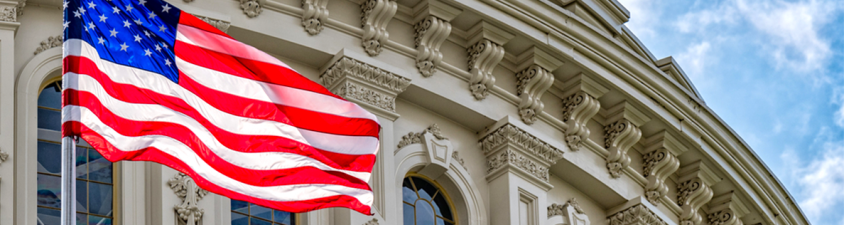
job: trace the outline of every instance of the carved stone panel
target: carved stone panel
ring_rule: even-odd
[[[343,56],[332,64],[320,77],[321,83],[328,88],[331,92],[340,96],[346,99],[357,103],[364,107],[370,107],[388,114],[392,117],[398,117],[395,113],[395,99],[397,95],[405,90],[410,84],[410,79],[400,76],[351,58]]]
[[[208,191],[199,188],[190,177],[183,173],[178,173],[166,183],[183,202],[180,204],[173,207],[177,215],[177,219],[180,225],[197,225],[201,221],[204,209],[199,208],[198,203],[202,198],[208,194]]]
[[[663,219],[659,217],[652,211],[642,204],[638,204],[617,213],[609,217],[609,224],[612,225],[668,225]]]
[[[563,152],[528,133],[514,125],[508,123],[499,127],[485,136],[481,140],[481,146],[487,158],[487,179],[489,180],[507,172],[514,172],[518,175],[523,175],[530,181],[535,181],[539,187],[543,187],[550,188],[548,170],[550,165],[554,164],[558,160],[562,158]]]

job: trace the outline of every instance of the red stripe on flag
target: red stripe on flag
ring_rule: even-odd
[[[214,33],[230,39],[235,40],[225,33],[207,23],[192,15],[182,11],[179,19],[179,23],[184,25],[194,27],[205,31]]]

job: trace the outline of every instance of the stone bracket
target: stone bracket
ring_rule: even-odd
[[[361,5],[362,13],[361,21],[363,31],[362,40],[362,45],[369,56],[376,56],[381,53],[382,47],[388,40],[389,35],[386,28],[390,21],[396,13],[397,8],[397,4],[395,0],[367,0]]]
[[[747,205],[732,191],[712,198],[709,204],[709,212],[707,215],[708,223],[711,225],[740,225],[744,223],[739,219],[750,212],[750,211]]]
[[[541,102],[541,96],[550,88],[554,81],[554,75],[550,73],[564,63],[546,52],[536,47],[532,47],[519,56],[521,60],[520,72],[516,74],[517,80],[517,94],[520,98],[519,109],[519,114],[522,120],[527,124],[532,124],[537,120],[537,115],[542,113],[545,104]]]
[[[316,35],[320,33],[323,29],[323,23],[328,19],[329,13],[327,7],[329,0],[302,0],[302,7],[303,11],[302,18],[302,24],[306,32],[307,32],[311,35]]]
[[[345,51],[341,51],[328,65],[320,77],[320,82],[332,92],[350,101],[357,103],[369,111],[389,119],[394,120],[398,118],[398,114],[395,111],[395,99],[397,95],[405,90],[410,84],[411,80],[384,70],[350,57],[344,54]]]
[[[588,138],[590,131],[587,127],[588,122],[600,109],[600,103],[597,99],[609,91],[609,89],[599,84],[595,81],[581,73],[573,77],[564,83],[567,97],[563,100],[563,112],[562,121],[568,125],[565,131],[565,140],[570,150],[577,151],[582,147],[582,141]]]
[[[504,123],[499,122],[500,126],[495,127],[480,139],[482,149],[487,159],[487,180],[490,181],[508,172],[511,172],[522,177],[547,191],[552,187],[549,181],[549,176],[548,171],[550,166],[563,157],[563,152],[539,139],[508,121]]]
[[[247,17],[252,18],[256,17],[262,13],[263,12],[262,5],[260,1],[261,0],[239,0],[240,4],[240,7],[244,13]]]
[[[680,171],[680,177],[678,185],[678,204],[681,208],[682,212],[679,218],[681,225],[685,225],[700,224],[703,220],[702,216],[697,211],[713,197],[713,193],[711,186],[722,180],[714,174],[707,166],[700,161],[697,161],[683,167]]]
[[[644,166],[643,171],[643,175],[648,182],[645,188],[645,195],[648,201],[655,205],[659,205],[659,200],[668,193],[669,187],[665,182],[668,177],[676,172],[679,168],[680,163],[677,157],[688,149],[683,145],[672,135],[666,131],[662,131],[646,139],[646,143],[647,149],[643,155]]]
[[[451,32],[452,26],[449,22],[463,11],[445,4],[436,0],[424,0],[414,7],[414,20],[417,21],[414,26],[415,34],[415,46],[417,51],[416,64],[417,68],[424,77],[428,77],[432,76],[443,57],[440,48],[443,42],[447,39]]]
[[[495,82],[495,79],[492,73],[493,69],[498,65],[503,58],[505,54],[504,50],[502,46],[515,36],[483,21],[481,21],[468,30],[469,36],[469,43],[475,43],[467,49],[469,55],[469,59],[468,63],[471,76],[469,80],[469,88],[473,96],[477,100],[481,100],[487,97]]]
[[[651,119],[646,117],[643,113],[625,101],[623,101],[608,110],[608,123],[605,127],[604,140],[605,138],[605,147],[609,153],[606,159],[608,171],[613,178],[620,178],[622,171],[630,164],[630,159],[627,153],[631,147],[637,143],[641,137],[641,131],[639,127]]]

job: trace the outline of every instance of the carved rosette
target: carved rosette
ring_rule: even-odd
[[[386,28],[389,22],[393,17],[397,9],[397,4],[395,0],[367,0],[361,5],[362,13],[362,18],[361,16],[363,30],[362,41],[362,45],[367,53],[371,56],[376,56],[381,53],[383,44],[387,42],[389,35]]]
[[[240,2],[240,7],[246,15],[250,18],[252,18],[256,17],[261,14],[263,10],[259,0],[239,0]]]
[[[423,136],[427,133],[431,133],[433,136],[439,140],[446,140],[449,139],[443,136],[440,129],[437,124],[433,124],[421,132],[410,132],[406,135],[402,137],[397,146],[398,149],[404,148],[402,147],[412,144],[417,144],[422,143]]]
[[[638,204],[633,206],[615,214],[609,217],[610,225],[667,225],[667,223],[660,218],[652,211],[642,204]]]
[[[429,15],[414,25],[415,33],[415,44],[417,52],[416,65],[421,74],[425,77],[429,77],[433,75],[441,61],[443,56],[439,49],[451,32],[452,25],[447,21],[437,17]]]
[[[316,35],[320,33],[323,29],[323,22],[328,19],[328,15],[327,5],[329,0],[302,0],[302,6],[303,10],[302,19],[302,24],[306,32],[307,32],[311,35]]]
[[[181,204],[174,206],[174,210],[176,211],[180,225],[198,225],[205,210],[198,207],[198,201],[208,194],[208,191],[199,188],[190,177],[183,173],[178,173],[166,183],[182,201]]]
[[[707,215],[707,218],[710,225],[742,225],[743,223],[733,212],[731,209],[724,209]]]
[[[45,40],[41,42],[39,47],[35,50],[34,54],[38,55],[37,54],[42,52],[48,49],[56,47],[61,47],[62,45],[63,39],[63,35],[57,35],[59,36],[55,36],[49,37]]]
[[[630,159],[626,152],[641,138],[641,130],[629,120],[625,119],[620,119],[620,120],[606,126],[604,135],[605,143],[605,147],[609,152],[607,159],[607,167],[611,176],[614,178],[620,178],[622,171],[630,164]]]
[[[230,27],[230,23],[226,21],[211,18],[197,15],[193,15],[195,16],[199,19],[205,22],[223,32],[226,33],[228,28]]]
[[[582,141],[589,137],[590,132],[587,126],[587,122],[600,110],[600,102],[594,97],[583,91],[579,91],[563,100],[563,115],[562,120],[568,125],[568,129],[565,131],[566,135],[565,139],[568,146],[572,151],[578,151],[582,146]]]
[[[505,53],[503,47],[487,39],[483,39],[472,46],[468,49],[469,55],[469,59],[468,63],[471,76],[469,82],[469,88],[476,100],[481,100],[488,96],[490,90],[496,82],[492,72],[496,65],[502,60]]]
[[[0,9],[0,21],[13,22],[17,22],[17,8],[15,7],[2,7],[2,9]]]
[[[659,148],[643,155],[644,165],[643,173],[648,181],[645,191],[645,195],[648,201],[655,205],[658,205],[660,199],[668,193],[669,188],[665,182],[668,176],[672,174],[678,170],[680,164],[678,159],[665,148]]]
[[[410,79],[408,79],[348,57],[344,57],[333,63],[320,77],[321,83],[334,93],[346,99],[358,101],[390,112],[395,113],[395,97],[406,89],[410,84]]]
[[[524,70],[516,74],[517,80],[517,93],[521,100],[519,107],[519,114],[522,120],[527,124],[533,124],[537,118],[537,114],[541,113],[544,106],[540,98],[550,87],[553,83],[554,79],[553,75],[546,69],[538,65],[532,65]]]
[[[703,180],[697,177],[694,177],[678,184],[678,198],[677,200],[679,207],[680,205],[683,211],[680,216],[680,225],[696,225],[701,223],[703,219],[701,215],[698,212],[701,206],[703,205],[711,199],[713,195],[711,188],[703,182]]]
[[[532,176],[544,182],[549,182],[548,171],[548,167],[553,164],[562,157],[563,153],[562,151],[542,141],[521,129],[511,124],[506,124],[482,138],[481,143],[482,148],[487,158],[488,177],[502,168],[509,166],[520,169]]]

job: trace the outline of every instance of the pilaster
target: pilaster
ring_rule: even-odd
[[[548,53],[536,47],[532,47],[527,50],[518,56],[520,60],[518,72],[516,75],[517,79],[517,94],[520,98],[519,109],[519,114],[523,122],[530,125],[536,121],[537,115],[541,113],[545,105],[541,101],[541,97],[550,87],[554,81],[554,75],[550,73],[561,66],[563,62],[557,59]]]
[[[20,134],[15,133],[15,95],[16,73],[14,68],[15,62],[15,35],[17,30],[20,25],[17,21],[18,2],[4,1],[0,1],[0,8],[2,15],[0,15],[0,105],[5,106],[0,108],[0,150],[4,154],[0,154],[0,158],[4,161],[9,160],[0,167],[0,175],[3,179],[0,182],[0,215],[0,223],[7,224],[15,224],[14,219],[15,186],[15,182],[23,182],[15,178],[15,164],[25,163],[21,161],[17,161],[20,157],[15,154],[15,137]]]
[[[609,152],[607,159],[607,168],[610,174],[614,178],[620,178],[622,171],[630,164],[630,159],[627,153],[632,146],[638,142],[642,135],[639,127],[643,125],[650,120],[645,114],[626,101],[622,101],[608,110],[607,117],[608,125],[605,126],[605,131],[604,135],[605,143],[605,147]]]
[[[386,29],[387,26],[395,14],[397,9],[397,4],[395,0],[367,0],[361,5],[362,13],[362,17],[361,15],[363,33],[362,38],[362,45],[369,56],[377,56],[382,50],[382,45],[386,43],[388,40],[389,35]]]
[[[363,107],[369,111],[379,116],[395,121],[399,116],[395,111],[395,99],[399,93],[403,92],[410,84],[410,79],[395,74],[368,64],[344,54],[343,50],[330,61],[325,70],[320,77],[320,82],[332,92]]]
[[[539,139],[526,131],[518,121],[512,121],[511,117],[506,117],[489,128],[488,132],[481,134],[481,147],[487,159],[487,179],[490,189],[490,196],[497,196],[490,199],[490,220],[492,225],[519,224],[520,218],[528,220],[528,224],[542,224],[546,219],[546,207],[547,191],[554,187],[549,182],[548,170],[550,166],[563,157],[563,152]]]
[[[713,196],[713,191],[710,187],[722,179],[713,174],[715,173],[699,160],[683,167],[680,171],[680,177],[678,187],[677,203],[681,207],[682,212],[679,218],[681,225],[697,225],[702,223],[703,219],[698,210],[703,205],[710,201]]]
[[[323,22],[327,19],[329,14],[327,7],[329,0],[302,0],[302,7],[303,11],[302,18],[302,24],[306,32],[307,32],[311,35],[316,35],[320,33],[323,29]]]
[[[747,205],[732,191],[713,198],[712,199],[709,204],[709,212],[707,216],[708,224],[713,225],[742,225],[743,223],[740,218],[749,213],[750,211]]]
[[[469,55],[469,59],[468,63],[471,76],[469,80],[469,89],[474,97],[478,100],[485,99],[495,82],[495,78],[492,74],[493,69],[500,63],[505,53],[502,46],[515,36],[507,32],[486,22],[481,21],[468,30],[469,39],[468,43],[473,45],[467,49]]]
[[[564,82],[565,88],[565,92],[564,96],[569,96],[564,99],[562,104],[563,110],[562,121],[566,123],[568,128],[565,131],[565,140],[568,146],[571,151],[578,151],[582,146],[582,141],[588,138],[590,131],[586,126],[588,122],[600,109],[600,103],[597,99],[609,91],[609,89],[598,83],[584,74],[581,73]]]
[[[669,187],[665,182],[668,177],[676,172],[679,168],[680,163],[677,157],[689,149],[670,133],[664,130],[646,139],[646,148],[643,158],[644,163],[643,174],[648,182],[645,188],[645,195],[648,201],[654,205],[658,205],[660,200],[668,193]]]
[[[415,35],[415,46],[417,51],[416,64],[417,68],[424,77],[428,77],[432,76],[443,57],[439,49],[451,32],[452,26],[449,22],[463,11],[459,9],[448,5],[436,0],[423,0],[414,7]]]

